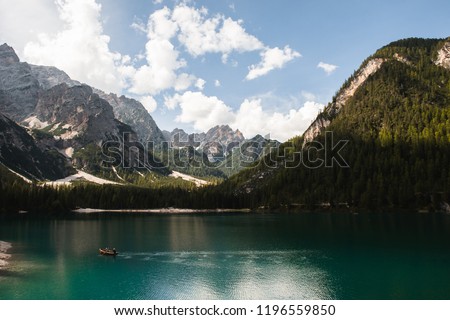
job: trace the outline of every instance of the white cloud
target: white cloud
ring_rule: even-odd
[[[338,66],[322,62],[318,62],[320,63],[316,66],[319,68],[323,69],[326,73],[328,75],[332,74],[338,67]]]
[[[156,4],[154,5],[159,4],[163,3],[163,0],[153,0],[153,4]]]
[[[181,114],[177,116],[175,121],[182,123],[192,123],[195,129],[205,131],[218,124],[227,124],[233,122],[235,116],[230,107],[226,106],[224,102],[220,100],[215,96],[209,97],[200,92],[187,91],[182,94],[183,95],[177,94],[173,97],[166,100],[166,104],[169,108],[173,108],[177,106],[181,107]]]
[[[206,83],[207,82],[203,79],[199,78],[199,80],[198,78],[195,84],[195,87],[199,89],[199,90],[203,90]]]
[[[264,110],[261,99],[246,99],[240,106],[238,110],[234,111],[223,102],[215,96],[209,97],[200,92],[194,92],[188,91],[180,95],[181,94],[177,94],[172,97],[165,97],[165,105],[172,110],[178,107],[181,109],[181,114],[176,117],[177,122],[192,124],[196,130],[205,131],[218,124],[229,124],[232,128],[241,130],[248,139],[258,134],[268,135],[272,138],[280,141],[284,141],[297,135],[301,135],[315,118],[324,105],[312,101],[308,101],[301,107],[297,109],[292,109],[285,113],[269,111]]]
[[[141,20],[136,17],[135,16],[133,23],[129,26],[133,29],[139,32],[146,34],[147,32],[147,27],[145,23]]]
[[[148,22],[148,39],[162,39],[169,40],[174,37],[177,31],[178,31],[178,27],[177,23],[172,20],[172,13],[170,9],[166,7],[156,11],[150,15]]]
[[[221,83],[217,78],[214,83],[215,87],[220,87],[221,85]]]
[[[283,50],[277,47],[267,49],[261,53],[261,62],[257,65],[253,65],[249,67],[249,72],[246,77],[247,80],[252,80],[267,74],[271,71],[275,69],[279,69],[283,68],[286,63],[298,57],[301,57],[300,53],[293,50],[288,46],[285,46]]]
[[[186,73],[183,73],[178,76],[174,85],[174,89],[179,92],[181,91],[185,91],[186,90],[194,84],[194,83],[197,84],[196,79],[198,79],[194,76]]]
[[[222,60],[226,62],[228,55],[234,51],[241,53],[251,51],[260,50],[264,48],[263,43],[254,36],[247,33],[242,26],[242,21],[237,21],[230,18],[226,18],[222,15],[218,15],[208,18],[208,13],[207,9],[203,7],[199,9],[182,4],[174,8],[172,15],[172,20],[177,23],[179,30],[178,39],[182,45],[184,45],[188,53],[195,57],[203,55],[207,53],[219,53],[223,54]]]
[[[53,0],[42,0],[38,1],[20,0],[11,1],[9,0],[0,0],[0,38],[2,42],[6,42],[15,49],[18,55],[23,59],[23,50],[26,44],[30,41],[37,41],[37,33],[50,33],[55,30],[59,30],[62,26],[62,22],[59,18],[57,9]]]
[[[174,89],[177,91],[183,91],[187,89],[197,81],[196,77],[186,73],[177,73],[180,69],[186,66],[186,61],[180,58],[180,52],[174,46],[170,40],[178,32],[178,25],[171,20],[171,11],[166,6],[162,9],[156,10],[149,18],[146,30],[148,39],[146,46],[146,63],[138,69],[132,77],[129,91],[135,94],[148,94],[153,95],[158,94],[165,90]]]
[[[263,43],[253,36],[247,33],[242,26],[242,21],[236,21],[230,18],[226,18],[222,15],[209,16],[206,8],[189,7],[185,2],[175,6],[173,11],[166,7],[155,11],[149,18],[146,29],[148,40],[146,47],[146,64],[140,67],[132,77],[130,92],[137,94],[147,94],[154,95],[166,90],[173,88],[178,91],[186,90],[191,86],[197,84],[197,88],[202,89],[201,83],[195,76],[185,73],[179,74],[179,70],[186,66],[186,61],[180,58],[180,53],[175,47],[173,41],[175,37],[186,51],[195,58],[208,53],[222,53],[222,60],[225,64],[231,52],[244,52],[264,49]],[[294,56],[298,54],[286,46],[283,59],[288,59],[287,55]],[[132,26],[139,30],[143,30],[142,24],[136,23]],[[276,62],[268,62],[273,64],[268,68],[276,68]]]
[[[179,101],[179,95],[177,94],[173,96],[164,96],[164,105],[170,110],[174,110],[179,104],[178,99]]]
[[[315,94],[312,93],[307,91],[302,90],[301,93],[301,95],[304,99],[313,101],[317,99],[315,95]]]
[[[260,99],[251,100],[246,99],[241,105],[236,115],[235,121],[232,126],[242,131],[246,137],[251,138],[257,134],[268,135],[273,139],[281,141],[285,141],[295,136],[300,135],[305,131],[323,107],[323,105],[315,102],[310,101],[306,102],[303,106],[297,109],[291,109],[288,113],[274,112],[269,112],[264,110]]]
[[[119,53],[113,52],[109,49],[110,38],[104,34],[100,18],[101,6],[93,0],[57,0],[56,3],[60,19],[63,23],[63,29],[55,34],[45,33],[39,34],[38,40],[27,43],[24,49],[24,56],[27,62],[44,65],[53,65],[65,71],[73,78],[108,92],[121,93],[122,89],[126,84],[121,72],[128,69],[122,63],[122,57]]]
[[[180,90],[189,86],[192,79],[186,74],[177,75],[176,71],[186,65],[184,60],[179,59],[179,53],[169,41],[165,39],[150,39],[146,45],[146,59],[147,63],[138,69],[132,78],[132,85],[129,91],[136,94],[158,94],[164,90],[176,87]]]
[[[146,110],[150,113],[154,112],[157,108],[157,103],[155,99],[151,96],[145,96],[140,98],[140,101]]]

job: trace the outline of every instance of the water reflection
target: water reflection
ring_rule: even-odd
[[[12,219],[0,224],[0,239],[14,244],[5,254],[12,255],[0,276],[0,298],[29,299],[284,299],[375,298],[450,298],[450,276],[448,272],[450,265],[450,218],[442,215],[353,215],[349,214],[261,215],[115,215],[101,214],[64,219]],[[120,253],[116,259],[98,255],[97,249],[104,246],[116,247]]]
[[[312,251],[292,251],[229,251],[219,252],[215,251],[181,252],[136,253],[126,252],[120,259],[134,260],[138,263],[146,264],[155,272],[147,276],[147,281],[140,284],[136,298],[145,299],[156,299],[160,298],[169,299],[331,299],[334,295],[326,272],[313,263],[318,258],[317,253]],[[155,286],[156,281],[159,285]]]

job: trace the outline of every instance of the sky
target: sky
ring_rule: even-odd
[[[128,96],[140,101],[162,129],[182,128],[189,132],[205,131],[214,126],[228,124],[234,129],[238,129],[249,139],[258,133],[282,141],[303,133],[324,106],[329,102],[345,80],[356,70],[365,59],[381,47],[393,41],[407,37],[446,38],[450,36],[449,12],[450,2],[434,0],[422,1],[379,0],[375,1],[333,0],[70,0],[0,0],[0,43],[5,42],[14,47],[21,60],[36,64],[57,66],[73,78],[105,91]]]

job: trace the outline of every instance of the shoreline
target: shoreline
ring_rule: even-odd
[[[97,213],[160,213],[175,214],[198,213],[249,213],[254,212],[250,209],[192,209],[170,208],[148,209],[104,209],[82,208],[78,208],[80,209],[71,210],[71,212],[76,213],[86,214]]]
[[[11,255],[7,253],[10,248],[12,247],[11,243],[3,241],[0,241],[0,270],[1,270],[8,265],[8,261],[7,260],[11,258]]]

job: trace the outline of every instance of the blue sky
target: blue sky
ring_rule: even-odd
[[[64,70],[72,77],[104,90],[134,97],[142,102],[162,129],[184,128],[189,131],[203,131],[216,124],[228,124],[250,137],[258,133],[282,140],[302,133],[320,110],[364,59],[389,42],[409,37],[444,38],[450,36],[450,26],[448,18],[450,3],[445,1],[306,1],[230,0],[218,1],[132,0],[43,0],[30,2],[25,0],[10,1],[0,0],[0,40],[14,46],[22,60],[37,64],[54,65]]]

